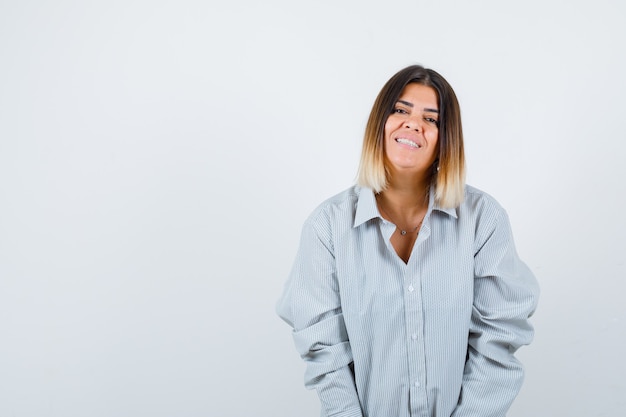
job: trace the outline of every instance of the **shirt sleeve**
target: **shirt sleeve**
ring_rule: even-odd
[[[319,213],[307,220],[303,228],[300,245],[293,267],[283,293],[277,305],[277,314],[293,328],[293,336],[296,348],[306,364],[305,384],[307,388],[316,390],[320,399],[322,415],[330,417],[361,417],[362,413],[351,368],[353,357],[343,317],[330,228],[327,221],[319,221],[325,214]]]
[[[473,309],[469,334],[467,358],[459,401],[451,417],[504,417],[512,402],[517,395],[523,382],[524,372],[522,365],[514,356],[518,348],[531,342],[533,337],[533,329],[528,320],[536,308],[539,291],[537,283],[533,274],[517,255],[508,218],[504,210],[500,210],[488,227],[484,228],[479,227],[477,233],[477,251],[475,255],[475,280]]]

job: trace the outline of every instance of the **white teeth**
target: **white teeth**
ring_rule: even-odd
[[[399,143],[411,146],[415,148],[420,148],[420,146],[416,143],[410,140],[402,138],[398,138],[395,140]]]

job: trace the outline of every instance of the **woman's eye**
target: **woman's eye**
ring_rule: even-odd
[[[438,120],[433,118],[425,118],[426,121],[430,123],[434,124],[438,126],[439,124]]]
[[[407,114],[407,111],[401,108],[395,108],[394,111],[394,113],[403,114]]]

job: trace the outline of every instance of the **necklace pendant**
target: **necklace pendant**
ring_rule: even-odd
[[[405,230],[401,230],[401,234],[402,236],[406,235],[407,232]]]

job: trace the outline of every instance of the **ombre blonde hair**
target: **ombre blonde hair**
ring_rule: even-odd
[[[455,93],[447,81],[436,71],[417,65],[412,65],[397,72],[383,87],[375,101],[366,126],[357,180],[359,185],[371,188],[377,194],[388,187],[388,171],[386,164],[384,145],[384,130],[386,122],[404,89],[409,83],[416,83],[433,88],[437,93],[439,108],[439,119],[438,156],[430,170],[432,185],[435,189],[435,201],[441,208],[454,208],[460,205],[464,197],[465,175],[465,162],[460,108]]]

